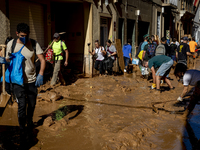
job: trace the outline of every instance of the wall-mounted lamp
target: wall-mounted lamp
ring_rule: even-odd
[[[164,13],[164,7],[162,7],[162,13]]]
[[[140,15],[140,10],[135,10],[135,15],[138,16]]]

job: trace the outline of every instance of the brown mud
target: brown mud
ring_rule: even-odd
[[[176,87],[174,91],[170,91],[165,83],[162,86],[162,93],[160,94],[150,90],[151,83],[145,79],[140,78],[136,72],[130,74],[126,74],[122,76],[114,76],[87,78],[81,78],[70,85],[66,86],[57,85],[51,88],[48,83],[39,88],[39,92],[34,117],[35,126],[34,133],[34,140],[29,143],[30,150],[55,150],[59,149],[63,150],[67,149],[72,150],[130,150],[134,149],[139,150],[146,150],[150,149],[159,150],[175,150],[188,149],[184,139],[188,137],[185,133],[185,124],[186,120],[182,117],[183,112],[189,101],[179,104],[176,100],[182,91],[183,85],[177,81],[172,70],[170,74],[170,79],[174,87]],[[0,149],[16,149],[19,145],[19,131],[17,117],[17,104],[15,104],[6,108],[0,120]],[[200,60],[197,60],[197,67],[200,63]]]

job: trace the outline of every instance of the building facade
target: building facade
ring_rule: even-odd
[[[115,44],[115,39],[121,39],[122,45],[126,44],[128,39],[132,39],[132,55],[135,56],[139,43],[143,41],[143,37],[145,34],[156,35],[160,38],[164,36],[171,38],[176,37],[177,39],[186,34],[191,34],[193,30],[192,26],[194,15],[192,0],[41,0],[0,0],[0,18],[1,22],[0,27],[0,43],[3,44],[7,36],[11,35],[14,38],[16,38],[16,27],[18,23],[23,22],[29,24],[31,32],[30,37],[38,41],[41,47],[47,47],[52,38],[53,34],[56,32],[67,32],[61,36],[66,43],[70,54],[69,63],[70,67],[91,76],[94,73],[92,68],[93,62],[92,57],[88,54],[88,49],[92,50],[94,47],[94,41],[98,39],[103,47],[106,45],[106,40],[109,39]]]

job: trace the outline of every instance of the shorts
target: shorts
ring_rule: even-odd
[[[173,60],[171,59],[170,61],[162,64],[159,68],[156,73],[156,76],[164,76],[168,77],[169,73],[171,69],[171,67],[173,64]]]

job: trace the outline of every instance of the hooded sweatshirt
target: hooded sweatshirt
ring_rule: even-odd
[[[132,47],[131,45],[127,44],[126,43],[123,47],[123,56],[129,58],[130,58],[129,53],[131,53]]]

